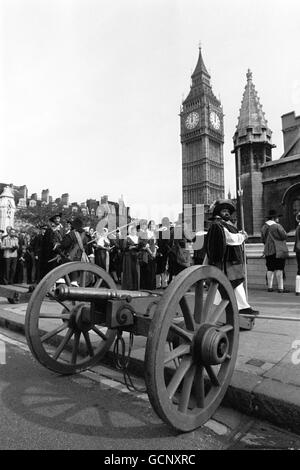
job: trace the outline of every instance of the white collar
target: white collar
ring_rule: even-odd
[[[128,235],[128,236],[133,242],[137,244],[138,242],[138,237],[139,239],[138,235]]]

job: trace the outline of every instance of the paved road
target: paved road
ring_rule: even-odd
[[[61,377],[45,369],[32,358],[25,341],[24,337],[5,329],[0,329],[0,413],[1,417],[0,438],[0,449],[36,449],[43,450],[100,449],[109,451],[116,450],[203,450],[266,448],[300,448],[300,437],[228,409],[220,408],[214,417],[203,427],[191,433],[179,434],[168,428],[155,414],[150,405],[146,394],[141,392],[129,392],[122,382],[123,376],[101,365],[75,376]],[[144,385],[140,379],[134,379],[136,385],[141,389]]]

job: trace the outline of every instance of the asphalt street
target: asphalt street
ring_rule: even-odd
[[[227,408],[220,408],[214,417],[203,427],[188,433],[178,433],[171,429],[156,416],[149,403],[147,394],[141,391],[144,386],[142,379],[132,378],[140,391],[130,392],[125,386],[122,374],[100,365],[88,371],[72,376],[60,376],[44,368],[33,359],[29,351],[24,337],[6,329],[0,329],[0,412],[1,416],[0,437],[0,449],[37,450],[103,450],[107,451],[136,450],[196,450],[247,449],[300,449],[300,437]]]

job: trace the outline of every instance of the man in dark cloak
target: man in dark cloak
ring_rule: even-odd
[[[46,274],[59,265],[60,261],[58,256],[59,252],[58,249],[61,243],[62,239],[62,226],[60,222],[61,213],[56,214],[49,219],[49,225],[45,232],[41,242],[41,246],[40,255],[41,259],[40,268],[41,272],[40,273],[42,279]]]
[[[231,221],[231,215],[235,212],[235,208],[231,201],[223,199],[215,202],[212,208],[212,223],[208,231],[206,239],[206,250],[209,265],[214,265],[223,271],[228,278],[234,290],[239,310],[239,313],[255,315],[258,315],[258,311],[251,308],[247,300],[243,284],[245,277],[245,271],[243,251],[242,247],[244,242],[248,237],[246,231],[238,231]]]

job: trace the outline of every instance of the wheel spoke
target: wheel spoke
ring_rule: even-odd
[[[204,408],[205,400],[204,378],[203,371],[203,366],[198,366],[197,368],[194,385],[195,389],[195,394],[197,407],[200,408]]]
[[[199,324],[202,322],[203,310],[203,290],[204,292],[203,284],[203,280],[196,282],[195,289],[195,295],[194,314],[194,318],[195,322]]]
[[[170,327],[170,331],[174,332],[175,334],[179,336],[186,341],[187,341],[190,343],[191,343],[194,335],[188,332],[182,328],[173,323]]]
[[[165,359],[164,362],[164,364],[166,364],[179,357],[189,353],[190,351],[190,345],[186,344],[182,344],[180,345],[174,349],[171,350],[171,351]]]
[[[86,271],[82,271],[81,275],[80,276],[80,285],[81,287],[85,287],[86,285],[86,279],[87,273]]]
[[[211,365],[206,365],[205,368],[211,381],[213,385],[218,386],[220,386],[220,383]]]
[[[176,370],[179,366],[180,362],[178,358],[174,358],[173,360]],[[174,350],[174,346],[172,341],[171,343],[169,340],[168,344],[169,346],[169,350],[172,351]]]
[[[107,336],[100,330],[95,326],[93,326],[92,329],[94,332],[98,334],[98,336],[100,336],[103,340],[107,340]]]
[[[187,329],[191,331],[194,331],[195,329],[194,321],[192,313],[186,297],[187,296],[183,296],[180,301],[179,303],[182,311],[186,326]]]
[[[214,303],[215,298],[218,288],[219,284],[220,283],[211,281],[205,302],[204,309],[203,317],[203,321],[206,321],[209,316]]]
[[[74,364],[76,364],[77,355],[78,353],[79,341],[81,333],[80,331],[76,331],[74,336],[74,340],[73,344],[72,353],[71,363]]]
[[[190,367],[192,362],[192,358],[185,358],[187,357],[183,358],[179,366],[167,387],[167,390],[169,398],[172,399],[175,393],[183,379],[183,378],[187,372]]]
[[[83,332],[83,336],[84,336],[88,351],[89,354],[92,358],[94,355],[94,353],[92,345],[90,340],[89,333],[87,332]]]
[[[181,393],[179,405],[178,410],[184,413],[187,411],[191,394],[191,391],[194,378],[195,377],[196,367],[194,364],[188,371],[184,378],[183,388]]]
[[[59,346],[56,350],[53,356],[53,359],[57,360],[58,358],[62,352],[65,346],[66,346],[70,339],[73,334],[74,330],[71,328],[70,327],[66,334],[64,338]]]
[[[66,282],[67,286],[71,286],[71,282],[70,278],[68,274],[66,274],[63,276]]]
[[[46,341],[62,331],[67,328],[68,328],[68,324],[66,322],[55,329],[45,334],[41,337],[41,341],[42,343]]]
[[[96,288],[100,287],[103,281],[103,278],[99,278],[96,282],[94,286],[94,288]]]
[[[210,318],[208,318],[209,322],[214,324],[217,323],[220,318],[225,310],[225,309],[229,303],[229,300],[222,300],[220,303],[213,312]]]
[[[71,315],[69,314],[55,314],[43,313],[39,315],[39,318],[48,319],[54,319],[69,320]]]

